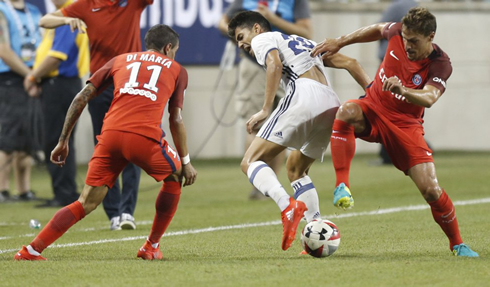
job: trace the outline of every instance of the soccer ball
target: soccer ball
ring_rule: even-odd
[[[340,233],[336,225],[332,222],[328,220],[324,220],[318,219],[319,220],[314,220],[307,224],[304,228],[301,235],[301,242],[302,246],[306,252],[312,256],[319,258],[323,257],[327,257],[333,254],[337,249],[340,243]]]

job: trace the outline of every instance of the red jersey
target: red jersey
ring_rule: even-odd
[[[386,25],[383,31],[383,35],[388,41],[388,45],[384,59],[379,68],[372,84],[366,92],[366,98],[374,102],[381,113],[398,126],[404,126],[423,123],[423,119],[424,107],[410,103],[405,97],[386,91],[382,91],[383,82],[387,79],[394,76],[398,77],[404,87],[415,89],[422,89],[426,85],[430,85],[434,86],[440,90],[441,94],[445,91],[446,83],[452,72],[452,67],[448,55],[437,46],[433,44],[434,49],[428,58],[416,61],[410,61],[405,51],[403,41],[401,34],[401,23],[392,23]]]
[[[188,81],[187,71],[178,63],[162,54],[151,51],[144,52],[123,54],[114,58],[95,73],[86,81],[93,84],[99,92],[103,91],[108,84],[114,82],[114,98],[108,111],[105,116],[102,129],[102,133],[107,130],[115,130],[134,133],[148,137],[160,142],[165,135],[161,127],[161,123],[165,107],[168,101],[169,109],[183,107],[183,100]]]
[[[121,0],[110,7],[106,1],[88,0],[79,0],[60,10],[64,16],[78,18],[84,21],[87,25],[87,33],[89,38],[90,54],[91,59],[90,64],[90,72],[93,73],[114,57],[124,53],[141,51],[140,28],[140,17],[145,7],[153,3],[153,0]]]

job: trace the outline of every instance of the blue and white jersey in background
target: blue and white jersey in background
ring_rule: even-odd
[[[315,66],[317,66],[323,74],[328,83],[329,82],[323,68],[323,63],[320,56],[314,57],[314,58],[310,56],[311,51],[317,43],[296,35],[289,35],[279,32],[268,32],[257,35],[251,40],[251,47],[255,55],[257,61],[261,66],[266,67],[265,62],[268,53],[273,50],[278,50],[283,66],[283,73],[282,78],[284,86],[287,86],[290,81],[295,81],[300,76]]]

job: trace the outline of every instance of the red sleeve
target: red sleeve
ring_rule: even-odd
[[[149,5],[152,5],[154,1],[155,0],[139,0],[138,5],[139,6],[143,7],[141,8],[144,9]]]
[[[69,17],[78,18],[83,20],[84,16],[84,12],[88,10],[88,5],[90,4],[86,2],[88,1],[83,0],[79,0],[65,7],[60,10],[65,17]]]
[[[88,85],[88,83],[92,83],[95,87],[96,88],[98,93],[99,93],[106,89],[107,86],[113,82],[112,75],[112,69],[114,65],[116,58],[116,57],[107,62],[103,67],[102,67],[93,74],[86,82]]]
[[[188,83],[188,76],[187,72],[184,67],[181,66],[180,72],[178,77],[176,80],[175,90],[169,100],[169,105],[168,109],[169,111],[174,108],[183,108],[183,104],[185,93]]]
[[[446,83],[448,79],[452,73],[452,67],[450,62],[448,58],[441,57],[430,64],[429,69],[427,76],[427,80],[426,85],[430,85],[437,88],[441,91],[441,95],[445,91],[446,87]]]
[[[394,22],[390,22],[392,23],[389,23],[383,28],[382,35],[386,40],[390,40],[393,36],[397,35],[401,35],[401,27],[402,27],[401,23]]]

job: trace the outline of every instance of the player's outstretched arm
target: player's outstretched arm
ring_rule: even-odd
[[[325,55],[322,57],[324,65],[328,67],[347,70],[360,86],[364,89],[367,87],[372,80],[371,79],[357,60],[344,55],[340,53],[337,53],[329,56]]]
[[[353,32],[339,37],[334,39],[326,39],[313,48],[311,55],[315,57],[316,56],[323,53],[328,56],[337,52],[343,47],[351,44],[358,43],[363,43],[377,41],[383,38],[382,32],[387,23],[379,23],[367,26],[366,26],[356,30]]]
[[[68,109],[61,135],[60,135],[58,144],[51,153],[51,162],[60,166],[63,166],[69,151],[68,146],[69,139],[74,127],[87,103],[90,100],[97,96],[97,90],[93,84],[89,83],[76,95]]]
[[[197,176],[197,172],[191,164],[188,150],[187,145],[187,140],[186,131],[181,112],[181,108],[175,107],[169,110],[169,125],[173,140],[182,162],[182,175],[185,180],[183,184],[185,186],[192,185],[195,181]]]
[[[69,25],[72,32],[78,29],[79,33],[85,33],[87,26],[81,19],[69,17],[64,16],[60,10],[54,11],[56,12],[49,13],[45,15],[40,19],[39,26],[43,28],[52,29],[65,25]]]

